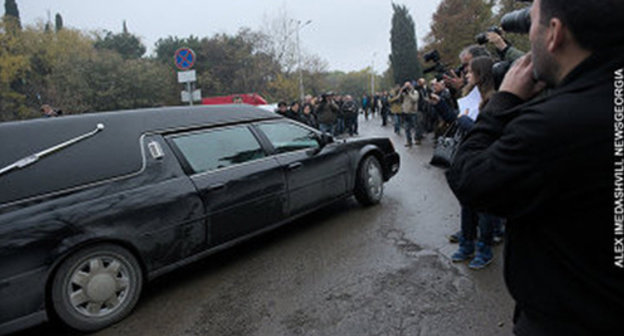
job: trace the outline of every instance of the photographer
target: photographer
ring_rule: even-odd
[[[357,132],[357,127],[358,107],[351,95],[346,95],[344,98],[344,102],[340,108],[345,120],[345,127],[350,136],[354,136]]]
[[[497,32],[493,31],[486,32],[487,41],[493,44],[496,48],[496,50],[501,59],[501,60],[508,61],[512,62],[523,56],[525,53],[517,49],[510,44]]]
[[[392,90],[388,101],[390,105],[390,110],[393,120],[394,126],[394,130],[395,134],[400,135],[401,124],[402,124],[401,104],[400,85],[396,84]]]
[[[452,95],[455,99],[459,98],[467,94],[472,88],[468,89],[464,89],[467,84],[466,78],[465,78],[467,67],[473,58],[484,56],[489,57],[491,56],[487,49],[479,45],[470,45],[462,50],[459,55],[459,57],[461,64],[461,72],[457,74],[454,70],[450,74],[444,74],[443,78]]]
[[[420,145],[423,136],[419,121],[418,108],[419,94],[408,80],[401,89],[400,92],[402,111],[404,114],[405,130],[407,142],[405,146],[410,147],[414,144]],[[412,131],[413,133],[413,139],[412,136]]]
[[[505,77],[499,92],[494,94],[459,149],[446,178],[461,203],[479,210],[507,217],[505,264],[505,279],[516,305],[514,332],[518,335],[622,335],[621,321],[624,310],[624,270],[617,265],[618,254],[614,253],[613,165],[614,125],[614,72],[624,66],[624,32],[620,26],[624,19],[623,1],[617,0],[591,1],[571,0],[535,0],[532,7],[530,32],[531,52],[518,60]],[[552,88],[548,95],[532,98],[546,86]]]
[[[336,123],[338,115],[339,108],[333,99],[333,93],[329,92],[321,95],[321,101],[317,107],[315,113],[317,117],[319,126],[319,130],[322,132],[328,133],[332,135],[336,135]]]

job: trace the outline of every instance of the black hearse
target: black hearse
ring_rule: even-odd
[[[354,195],[364,205],[378,204],[383,194],[383,183],[399,171],[399,156],[387,138],[340,141],[301,124],[251,106],[230,105],[226,106],[164,108],[90,114],[0,124],[0,335],[48,320],[52,313],[70,327],[84,331],[93,331],[107,326],[125,317],[137,302],[144,282],[211,253],[278,226],[336,200]]]

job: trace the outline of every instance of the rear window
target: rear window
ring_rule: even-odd
[[[82,186],[104,180],[139,172],[143,165],[140,140],[141,135],[134,126],[123,120],[108,121],[103,122],[106,128],[94,135],[43,157],[36,162],[23,168],[10,171],[0,175],[0,204],[13,202],[50,193]],[[35,154],[92,131],[96,128],[98,122],[91,120],[72,120],[69,116],[66,121],[61,118],[54,122],[38,121],[0,126],[0,169],[28,156]]]

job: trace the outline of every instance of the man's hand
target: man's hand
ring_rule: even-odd
[[[487,32],[486,34],[487,38],[490,43],[494,44],[497,49],[502,51],[503,50],[507,47],[507,44],[501,36],[495,32]]]
[[[437,105],[440,101],[440,96],[434,93],[431,93],[430,96],[430,102],[435,105]]]
[[[447,85],[449,85],[455,89],[455,90],[459,90],[463,87],[465,82],[463,73],[461,73],[459,77],[454,70],[451,70],[451,76],[446,75],[443,75],[443,78]]]
[[[500,87],[500,91],[508,92],[517,96],[521,99],[526,101],[532,98],[546,87],[545,82],[535,82],[533,75],[533,67],[531,53],[528,53],[515,62],[506,75]]]

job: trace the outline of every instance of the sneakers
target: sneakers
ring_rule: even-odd
[[[419,139],[417,139],[414,141],[415,145],[421,145],[422,141]]]
[[[407,143],[406,142],[405,147],[412,147],[412,143]]]
[[[473,260],[469,263],[468,267],[474,270],[479,270],[484,268],[492,262],[493,256],[492,247],[485,244],[481,242],[477,242],[477,251],[476,255]]]
[[[493,256],[492,247],[485,244],[481,242],[477,242],[476,247],[476,256],[475,253],[475,245],[473,241],[462,241],[463,239],[460,235],[460,246],[458,250],[450,257],[453,262],[462,262],[466,261],[471,260],[468,266],[470,269],[477,270],[483,269],[493,261]]]
[[[475,250],[474,242],[472,241],[462,241],[458,250],[451,256],[451,260],[454,262],[461,262],[466,261],[472,258],[474,254]]]
[[[452,234],[448,237],[450,243],[459,243],[460,238],[462,234],[462,232],[461,230]]]

